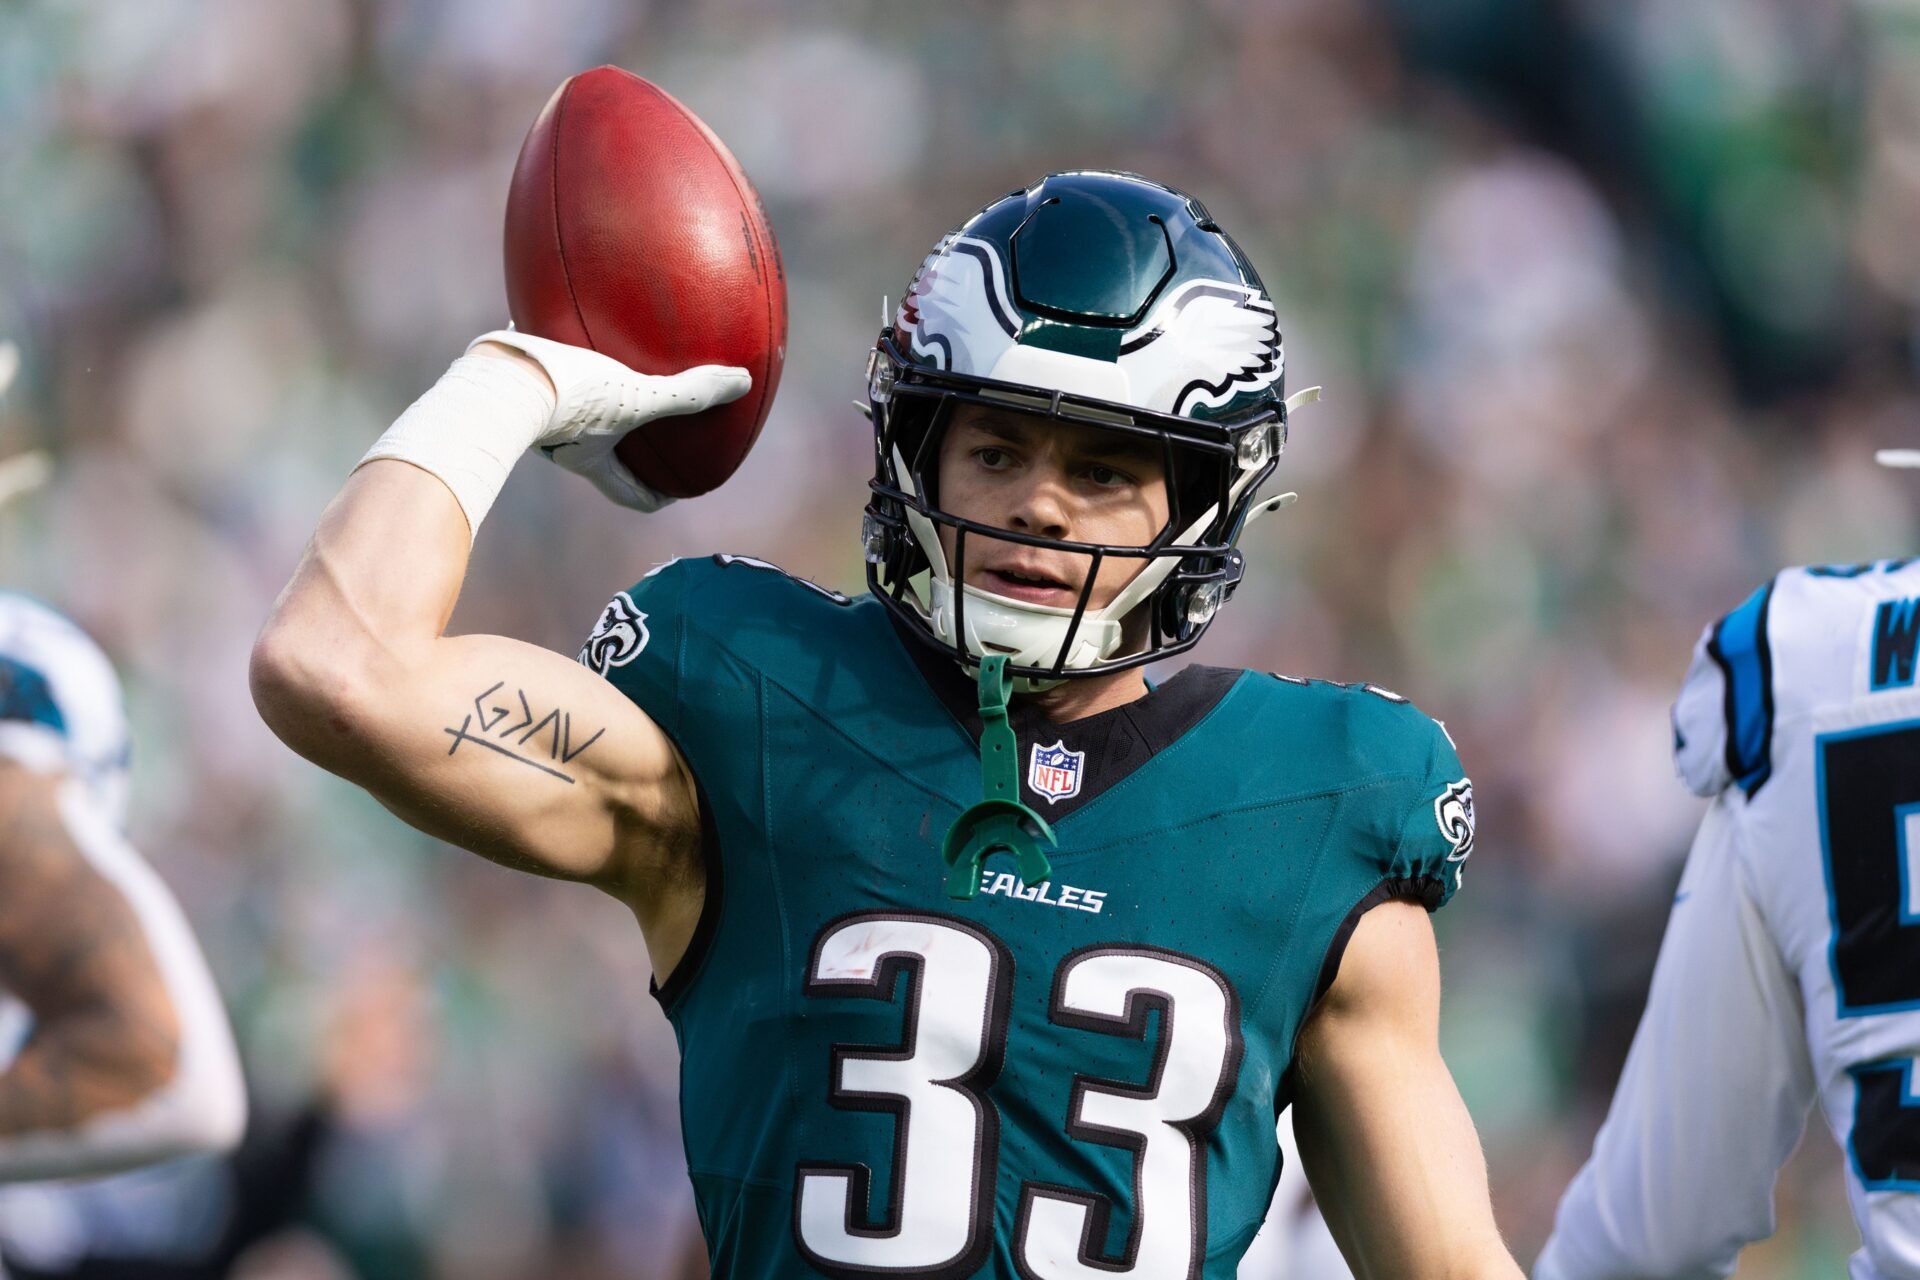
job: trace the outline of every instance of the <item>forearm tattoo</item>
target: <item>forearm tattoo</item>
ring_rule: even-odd
[[[91,866],[61,821],[50,796],[21,797],[16,793],[0,821],[0,985],[27,1004],[34,1014],[34,1030],[13,1063],[0,1076],[0,1135],[71,1129],[94,1116],[132,1105],[168,1083],[177,1067],[180,1035],[175,1011],[136,914],[120,892]]]
[[[446,726],[443,731],[453,739],[447,753],[452,757],[464,744],[474,744],[571,784],[576,780],[565,768],[595,744],[604,733],[604,726],[581,738],[577,735],[570,711],[558,706],[538,716],[524,691],[517,688],[510,694],[504,692],[504,682],[500,680],[473,697],[473,710],[465,714],[459,727]]]

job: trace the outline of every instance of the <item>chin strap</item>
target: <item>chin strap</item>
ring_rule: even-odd
[[[1046,819],[1020,801],[1017,741],[1007,715],[1009,693],[1005,655],[991,655],[980,659],[978,685],[982,729],[980,745],[984,799],[965,810],[947,831],[941,853],[948,867],[944,888],[948,898],[969,899],[976,895],[984,860],[996,852],[1013,854],[1023,883],[1030,888],[1049,878],[1052,870],[1044,849],[1057,843]]]

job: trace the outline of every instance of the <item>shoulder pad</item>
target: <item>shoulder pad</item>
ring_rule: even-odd
[[[1775,713],[1770,615],[1777,578],[1763,585],[1733,610],[1707,627],[1699,638],[1672,712],[1675,766],[1686,785],[1697,795],[1712,796],[1737,783],[1750,795],[1764,784],[1771,771],[1771,739]]]
[[[1692,791],[1708,797],[1736,785],[1751,796],[1771,777],[1774,728],[1820,706],[1840,704],[1867,693],[1910,687],[1916,675],[1916,648],[1920,648],[1920,575],[1913,560],[1884,560],[1855,565],[1823,565],[1785,569],[1702,633],[1673,709],[1674,753],[1678,772]]]
[[[0,754],[39,769],[59,768],[71,771],[86,784],[99,805],[117,824],[125,815],[129,749],[126,719],[119,681],[109,660],[88,635],[61,614],[25,596],[0,591]]]
[[[1301,677],[1274,672],[1268,674],[1275,680],[1298,691],[1296,696],[1319,708],[1327,723],[1337,725],[1356,766],[1391,767],[1392,761],[1410,751],[1423,757],[1430,737],[1437,724],[1406,697],[1390,689],[1366,682],[1351,682]]]
[[[579,661],[605,677],[639,657],[663,627],[670,631],[683,621],[693,620],[711,635],[747,617],[777,617],[785,611],[815,604],[852,605],[850,597],[790,574],[769,562],[749,556],[721,555],[671,559],[654,567],[629,589],[618,593],[605,605],[577,656]]]
[[[124,708],[118,678],[105,654],[87,634],[68,618],[36,600],[13,593],[0,591],[0,720],[34,723],[84,741],[120,742],[125,736]]]
[[[764,571],[778,575],[788,583],[805,589],[838,605],[851,605],[851,598],[844,594],[793,574],[770,562],[756,557],[727,554],[722,553],[711,557],[712,563],[722,567],[737,566]]]

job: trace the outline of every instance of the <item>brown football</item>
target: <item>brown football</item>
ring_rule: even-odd
[[[522,145],[511,182],[505,224],[505,272],[510,314],[519,331],[600,351],[645,374],[671,374],[701,363],[747,368],[754,383],[743,398],[696,415],[663,418],[629,433],[617,446],[618,455],[641,481],[666,496],[689,497],[713,490],[736,470],[757,438],[773,400],[784,362],[787,318],[784,276],[776,242],[756,192],[725,145],[692,112],[660,88],[620,68],[604,66],[572,76],[549,99]]]

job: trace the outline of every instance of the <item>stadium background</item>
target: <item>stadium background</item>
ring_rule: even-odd
[[[499,630],[571,652],[608,595],[669,554],[743,551],[852,590],[870,441],[850,401],[882,309],[941,231],[989,198],[1056,167],[1128,167],[1197,192],[1247,249],[1279,301],[1291,388],[1324,383],[1326,401],[1299,414],[1281,476],[1304,500],[1250,535],[1250,578],[1200,657],[1398,688],[1449,725],[1477,782],[1481,839],[1467,891],[1442,916],[1445,1048],[1486,1142],[1500,1222],[1524,1263],[1544,1239],[1558,1193],[1584,1155],[1630,1032],[1698,805],[1670,775],[1666,710],[1698,630],[1783,562],[1858,560],[1915,551],[1916,481],[1874,469],[1873,446],[1920,443],[1913,374],[1920,267],[1920,22],[1903,6],[1800,0],[1237,0],[892,4],[776,0],[55,0],[0,6],[0,330],[24,348],[23,380],[0,410],[0,455],[37,445],[58,455],[55,482],[0,512],[0,580],[69,610],[119,661],[136,716],[136,837],[187,903],[229,998],[255,1089],[256,1139],[241,1163],[143,1175],[83,1197],[25,1189],[0,1198],[10,1257],[51,1268],[88,1233],[135,1258],[94,1274],[212,1275],[223,1223],[266,1234],[233,1268],[247,1277],[677,1277],[701,1270],[675,1120],[675,1055],[631,920],[590,891],[520,878],[425,840],[282,748],[256,719],[245,684],[247,646],[325,500],[374,436],[474,334],[504,320],[498,232],[507,175],[526,125],[566,73],[609,60],[662,82],[726,137],[762,191],[786,253],[794,335],[784,385],[758,450],[726,490],[643,521],[554,468],[524,464],[485,527],[456,627]],[[1743,1277],[1834,1276],[1851,1244],[1833,1146],[1817,1118],[1780,1188],[1781,1235],[1743,1260]]]

